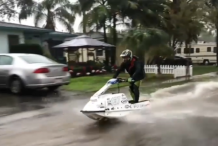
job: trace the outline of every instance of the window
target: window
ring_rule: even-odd
[[[184,54],[188,54],[188,48],[184,48]]]
[[[20,56],[20,58],[21,58],[26,62],[30,64],[39,63],[46,63],[50,64],[57,63],[55,62],[54,61],[47,58],[43,56],[37,55],[27,55],[25,56]]]
[[[177,51],[178,54],[182,53],[181,52],[181,48],[178,48]]]
[[[211,52],[211,47],[207,47],[207,52]]]
[[[196,48],[196,53],[200,53],[200,49],[198,48]]]
[[[217,47],[214,47],[213,50],[214,53],[218,52],[217,51]]]
[[[194,53],[194,48],[184,48],[184,54],[187,54]]]
[[[12,65],[13,61],[13,58],[9,56],[0,56],[0,65]]]
[[[96,56],[103,56],[103,50],[102,49],[98,49],[97,51],[96,49]]]
[[[178,56],[174,56],[174,59],[182,59],[182,57]]]
[[[20,44],[19,43],[19,36],[17,35],[8,35],[8,40],[9,46],[16,45]]]

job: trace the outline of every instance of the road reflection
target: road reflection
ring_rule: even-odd
[[[59,102],[64,100],[67,99],[63,96],[62,95],[60,91],[50,92],[47,90],[28,90],[24,93],[21,95],[15,95],[11,94],[8,90],[0,90],[0,116],[4,116],[6,115],[15,113],[20,112],[34,110],[45,108],[47,104],[54,102]]]

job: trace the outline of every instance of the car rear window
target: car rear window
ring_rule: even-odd
[[[26,62],[30,64],[39,63],[46,63],[50,64],[55,63],[54,61],[49,59],[49,58],[43,56],[35,55],[27,55],[25,56],[20,56],[20,58],[21,58]]]

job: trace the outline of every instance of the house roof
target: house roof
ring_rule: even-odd
[[[50,32],[49,36],[50,35],[54,36],[58,36],[71,37],[76,37],[80,35],[76,34],[75,34],[63,32],[59,32],[55,31],[57,32]]]
[[[107,48],[113,48],[116,46],[103,42],[96,40],[98,39],[93,39],[89,36],[85,35],[80,35],[82,36],[79,36],[73,39],[74,40],[67,41],[63,43],[53,47],[54,48],[80,48],[84,47],[85,48],[94,48],[99,47],[104,48],[102,47]]]
[[[19,24],[13,23],[4,22],[0,21],[0,29],[15,30],[31,31],[34,31],[41,32],[39,31],[44,32],[51,32],[54,30],[46,29],[38,27],[31,26]]]
[[[98,40],[104,39],[104,33],[102,32],[88,32],[90,33],[86,34],[95,39],[100,39]],[[118,33],[117,36],[117,38],[123,38],[123,36],[122,35]],[[106,33],[107,37],[111,37],[110,33]]]
[[[104,34],[101,32],[90,32],[88,33],[87,34],[87,35],[94,39],[100,40],[100,41],[104,40]],[[74,39],[75,37],[74,36],[72,37],[66,38],[65,41],[68,41]],[[76,36],[84,35],[84,33],[75,33]],[[119,38],[123,38],[124,37],[120,34],[117,34],[118,39]],[[109,33],[106,34],[109,39],[111,37]]]

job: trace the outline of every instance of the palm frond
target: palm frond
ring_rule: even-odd
[[[46,9],[41,5],[39,4],[38,3],[35,9],[36,10],[33,10],[35,14],[34,19],[34,25],[38,27],[39,26],[39,22],[40,22],[46,18],[46,14],[45,14],[42,12]]]
[[[163,44],[165,44],[169,41],[169,37],[167,33],[159,29],[153,28],[148,28],[143,30],[139,29],[133,29],[128,32],[124,38],[122,42],[122,43],[127,44],[128,44],[136,49],[140,49],[149,50],[150,48],[151,47]]]
[[[75,21],[75,16],[70,13],[63,7],[60,7],[56,9],[55,12],[55,17],[58,18],[59,21],[66,27],[69,32],[73,32],[73,25]]]
[[[18,2],[17,6],[19,6],[21,10],[18,17],[20,22],[22,20],[25,19],[26,19],[34,14],[38,8],[38,3],[37,3],[34,1],[24,0],[22,0]]]
[[[60,23],[67,29],[69,33],[73,33],[74,32],[73,28],[72,23],[71,23],[66,19],[62,18],[64,17],[60,17],[58,18],[57,18]]]

